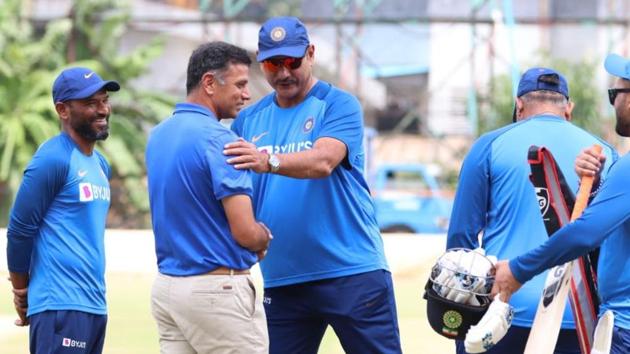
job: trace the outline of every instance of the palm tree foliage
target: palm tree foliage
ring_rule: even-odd
[[[106,155],[113,169],[112,190],[112,208],[109,218],[109,226],[148,227],[148,202],[145,183],[144,152],[148,130],[171,111],[175,99],[167,95],[135,89],[130,82],[144,73],[150,61],[162,52],[163,42],[158,38],[125,54],[119,52],[121,35],[126,31],[130,19],[128,6],[117,0],[75,0],[68,18],[51,21],[40,32],[27,20],[20,0],[4,0],[0,5],[0,190],[2,213],[0,217],[0,224],[6,221],[9,206],[21,179],[22,172],[36,149],[41,143],[59,132],[59,125],[51,97],[51,86],[55,77],[64,68],[78,65],[92,68],[104,78],[117,80],[122,86],[121,90],[111,95],[113,113],[110,119],[110,137],[96,147]]]

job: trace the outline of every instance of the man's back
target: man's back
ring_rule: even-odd
[[[239,246],[233,238],[221,201],[224,197],[235,194],[252,195],[249,172],[236,170],[227,164],[222,153],[223,145],[236,139],[233,133],[221,125],[209,110],[199,105],[183,103],[177,105],[174,115],[163,122],[152,131],[147,145],[146,158],[149,193],[159,270],[163,274],[179,276],[201,274],[221,266],[229,266],[236,269],[249,269],[257,260],[256,254]]]
[[[499,259],[512,258],[543,243],[548,236],[545,229],[535,191],[529,180],[530,169],[527,163],[527,152],[530,145],[544,146],[552,152],[571,189],[577,191],[578,181],[573,169],[574,158],[585,148],[597,144],[603,145],[609,161],[616,159],[616,153],[607,143],[557,116],[540,115],[486,134],[475,143],[463,164],[449,230],[447,247],[477,247],[477,234],[483,229],[483,246],[489,254],[496,255]],[[525,285],[522,290],[514,295],[510,302],[515,309],[514,326],[531,327],[546,275],[541,274]],[[573,327],[570,309],[567,305],[562,327],[567,328]]]

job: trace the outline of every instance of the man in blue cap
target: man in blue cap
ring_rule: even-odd
[[[630,155],[627,154],[612,165],[607,176],[602,175],[607,156],[598,154],[591,149],[586,149],[575,162],[575,170],[579,176],[586,175],[595,176],[594,188],[597,192],[591,203],[580,218],[556,232],[543,244],[524,254],[518,252],[507,257],[512,260],[498,262],[494,291],[508,297],[521,287],[525,288],[533,277],[547,269],[574,259],[601,245],[598,269],[598,291],[601,299],[600,314],[608,310],[612,311],[615,317],[610,354],[624,354],[630,352],[630,267],[628,261],[630,250],[630,198]],[[630,137],[630,60],[615,54],[609,54],[605,61],[605,68],[608,73],[616,77],[613,87],[608,90],[610,103],[614,106],[617,120],[616,131],[621,136]],[[513,298],[523,292],[518,291]]]
[[[447,249],[458,247],[473,249],[482,246],[488,254],[501,259],[514,257],[545,242],[548,237],[541,214],[536,192],[529,179],[530,168],[527,162],[527,152],[531,145],[545,146],[552,152],[570,188],[576,193],[579,180],[573,171],[573,163],[582,150],[597,143],[604,146],[604,154],[613,162],[617,157],[616,152],[605,142],[576,126],[570,122],[573,105],[566,80],[559,72],[548,68],[532,68],[523,73],[518,87],[514,113],[515,123],[483,135],[472,146],[462,165],[447,237]],[[524,290],[511,298],[510,303],[514,308],[513,322],[505,337],[486,353],[522,353],[524,349],[543,289],[546,273],[537,277],[525,286]],[[561,330],[556,347],[556,353],[580,353],[574,322],[570,306],[566,306]],[[464,344],[457,341],[457,353],[465,353]]]
[[[257,58],[267,80],[275,91],[241,112],[231,127],[244,140],[226,145],[226,154],[236,169],[250,169],[256,172],[253,177],[256,216],[273,230],[274,240],[265,259],[261,263],[265,286],[264,302],[269,332],[271,353],[316,353],[328,324],[332,326],[346,353],[401,353],[392,278],[384,255],[383,244],[375,218],[374,206],[364,177],[363,120],[360,104],[354,96],[314,77],[313,71],[315,47],[310,41],[305,27],[296,17],[275,17],[264,23],[259,33]]]
[[[10,217],[7,233],[7,259],[18,318],[14,323],[19,326],[30,325],[30,352],[35,353],[60,352],[64,350],[79,349],[87,353],[101,353],[103,346],[107,317],[105,286],[104,232],[110,201],[110,168],[104,157],[94,149],[96,141],[106,139],[109,133],[108,124],[111,111],[108,92],[121,89],[116,81],[103,81],[98,74],[87,68],[75,67],[64,70],[53,83],[53,101],[63,132],[41,144],[26,169]]]

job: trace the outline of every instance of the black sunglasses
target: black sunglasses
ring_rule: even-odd
[[[615,100],[619,92],[620,93],[626,93],[630,92],[630,88],[610,88],[612,89],[608,89],[608,91],[609,101],[611,105],[614,105]]]

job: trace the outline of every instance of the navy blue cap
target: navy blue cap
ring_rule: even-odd
[[[616,54],[609,54],[606,58],[604,64],[606,71],[611,75],[626,79],[626,80],[630,80],[630,60],[624,58]]]
[[[552,69],[546,68],[531,68],[524,73],[521,78],[518,86],[517,97],[520,97],[530,92],[544,90],[556,92],[561,94],[567,98],[569,98],[569,92],[566,79],[558,72]],[[554,75],[558,77],[558,84],[551,83],[540,79],[542,75]]]
[[[274,17],[265,22],[262,26],[259,32],[258,49],[257,61],[261,62],[271,57],[278,56],[283,56],[299,58],[304,56],[307,48],[310,43],[306,28],[302,22],[297,17]]]
[[[72,67],[61,72],[54,82],[52,91],[54,103],[77,99],[83,99],[91,96],[102,89],[109,91],[118,91],[120,87],[119,83],[115,81],[103,81],[100,76],[90,69],[81,67]]]

